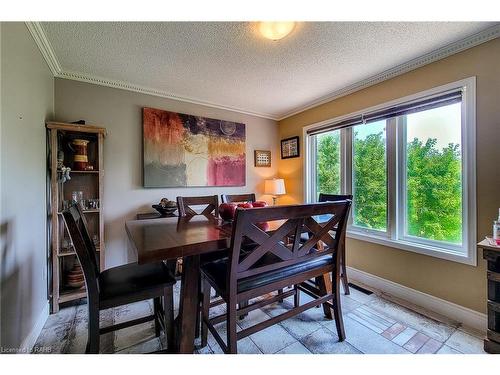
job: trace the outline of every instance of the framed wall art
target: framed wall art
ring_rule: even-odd
[[[245,124],[196,116],[150,108],[143,108],[143,178],[145,187],[191,187],[214,186],[245,186],[246,181]]]
[[[254,163],[255,167],[271,167],[271,151],[258,150],[254,150]]]
[[[293,136],[295,137],[292,137],[281,140],[281,158],[283,159],[299,157],[300,155],[299,141],[299,137],[297,136]]]

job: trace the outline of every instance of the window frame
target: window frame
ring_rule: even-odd
[[[403,103],[455,89],[462,89],[461,122],[462,181],[462,231],[463,235],[461,251],[457,251],[458,246],[439,241],[404,236],[405,214],[406,204],[403,200],[406,194],[404,182],[406,174],[406,162],[400,162],[402,157],[406,158],[406,148],[405,127],[400,122],[401,117],[388,118],[386,126],[386,153],[387,175],[387,228],[386,232],[352,226],[352,213],[348,223],[347,237],[456,262],[470,265],[477,266],[476,227],[476,77],[470,77],[465,79],[439,86],[375,106],[303,127],[304,167],[304,202],[316,202],[316,182],[311,183],[312,177],[316,178],[315,161],[313,142],[315,135],[308,135],[307,131],[343,121],[349,118]],[[348,194],[352,194],[352,127],[340,130],[341,148],[341,192]]]

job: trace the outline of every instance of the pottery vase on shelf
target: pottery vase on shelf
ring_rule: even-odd
[[[87,169],[88,163],[88,159],[87,146],[90,141],[82,139],[75,139],[71,142],[75,151],[74,158],[74,169],[79,171],[83,171]]]
[[[73,288],[79,288],[83,287],[85,283],[83,271],[79,262],[75,260],[75,262],[72,269],[70,270],[66,276],[67,282],[67,286]]]

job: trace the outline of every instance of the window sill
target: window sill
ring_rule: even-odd
[[[477,266],[477,252],[475,246],[471,249],[468,255],[436,247],[399,240],[392,240],[392,239],[352,230],[348,230],[346,236],[353,239],[374,243],[402,250],[409,251],[420,254],[455,262],[473,266]]]

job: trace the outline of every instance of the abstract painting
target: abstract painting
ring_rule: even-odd
[[[150,108],[143,108],[144,166],[144,187],[186,187],[209,186],[244,186],[246,181],[245,124],[213,119]]]

